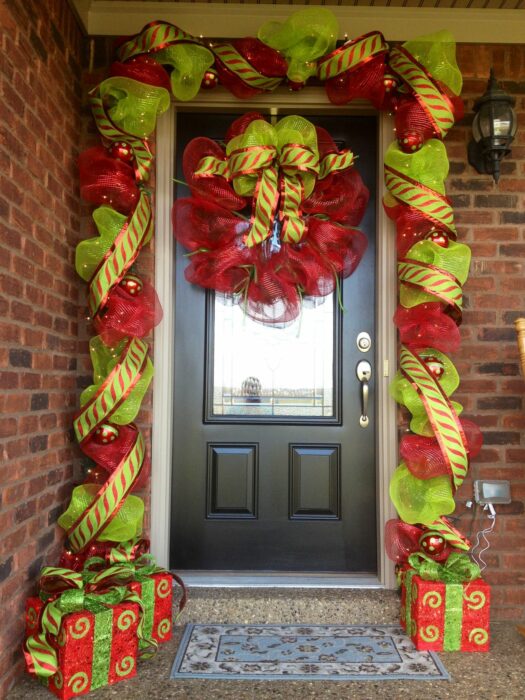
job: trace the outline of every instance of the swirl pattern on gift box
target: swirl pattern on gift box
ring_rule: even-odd
[[[469,641],[474,643],[480,646],[484,644],[488,641],[489,636],[487,630],[480,628],[473,628],[469,633]]]
[[[442,597],[440,593],[436,591],[428,591],[423,596],[423,605],[427,605],[432,608],[439,608],[442,604]]]
[[[479,610],[485,606],[486,600],[486,595],[481,591],[475,591],[470,594],[466,592],[464,594],[464,598],[467,602],[467,608],[474,610]]]
[[[132,671],[134,667],[135,663],[134,659],[130,656],[126,656],[118,662],[116,663],[115,667],[115,671],[118,676],[123,677],[129,675]]]
[[[71,689],[73,693],[78,694],[82,693],[89,685],[89,679],[88,675],[84,672],[77,672],[70,677],[67,684]]]
[[[121,613],[117,621],[117,625],[119,629],[124,630],[128,629],[134,623],[137,618],[135,612],[130,610],[128,610]]]
[[[160,621],[157,627],[157,633],[158,637],[162,638],[166,637],[169,633],[171,629],[171,620],[166,618]]]
[[[376,108],[395,111],[397,137],[385,157],[386,211],[396,224],[399,250],[400,312],[395,316],[402,335],[402,371],[393,383],[396,399],[410,407],[412,438],[403,443],[403,462],[393,480],[392,498],[408,522],[391,525],[389,532],[397,537],[403,524],[415,528],[390,552],[397,561],[406,560],[426,531],[437,532],[446,542],[440,561],[454,549],[468,549],[470,543],[443,517],[452,511],[454,492],[466,476],[469,458],[481,447],[479,431],[458,418],[462,407],[450,398],[457,387],[457,373],[445,354],[458,347],[463,285],[468,273],[468,247],[453,243],[457,235],[452,208],[443,188],[449,165],[442,140],[460,113],[461,76],[455,62],[453,38],[445,31],[410,41],[391,51],[379,32],[371,32],[336,48],[337,19],[325,8],[307,8],[295,13],[284,23],[269,22],[253,37],[215,44],[165,22],[152,22],[136,35],[120,43],[110,76],[91,92],[91,107],[103,145],[89,149],[79,159],[82,198],[97,207],[92,215],[99,234],[78,244],[76,268],[89,287],[88,306],[97,336],[89,343],[94,372],[93,385],[83,392],[74,428],[82,450],[95,459],[96,467],[87,483],[75,488],[70,506],[60,521],[68,533],[73,554],[81,556],[104,541],[125,542],[141,535],[143,502],[131,493],[147,470],[143,435],[133,423],[153,372],[143,337],[161,320],[155,291],[135,274],[134,265],[153,232],[152,209],[146,185],[154,162],[148,140],[159,116],[169,107],[170,92],[179,100],[191,100],[202,87],[217,83],[203,78],[210,69],[233,95],[242,98],[277,87],[287,77],[291,89],[300,89],[312,75],[324,81],[329,100],[339,105],[357,97],[369,99]],[[365,251],[366,239],[356,228],[367,204],[367,192],[352,166],[353,154],[339,151],[327,133],[296,116],[293,140],[252,114],[238,119],[228,132],[226,152],[215,143],[195,145],[185,159],[185,174],[193,197],[177,203],[175,223],[181,242],[190,250],[187,280],[233,296],[259,322],[284,324],[297,317],[304,299],[322,297],[339,289],[339,279],[350,275]],[[35,666],[49,676],[44,640],[36,634],[32,639]],[[259,130],[271,139],[242,140]],[[245,221],[242,209],[251,206],[251,220]]]
[[[440,632],[438,627],[434,625],[427,625],[429,626],[419,628],[419,634],[424,641],[431,643],[437,641],[439,637]]]
[[[74,624],[70,631],[73,638],[77,639],[81,639],[88,634],[91,627],[89,619],[87,617],[83,617],[77,619]]]

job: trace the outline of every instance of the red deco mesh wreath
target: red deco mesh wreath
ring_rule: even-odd
[[[368,200],[368,191],[357,171],[352,168],[353,156],[349,151],[339,151],[329,134],[301,117],[287,117],[273,127],[258,114],[249,113],[236,120],[228,130],[225,148],[206,138],[195,138],[185,149],[183,160],[184,175],[192,196],[180,199],[174,205],[173,222],[176,239],[189,251],[185,276],[190,282],[226,295],[243,306],[248,316],[259,322],[275,325],[287,325],[298,316],[302,303],[311,303],[335,291],[340,278],[348,277],[355,269],[366,250],[367,238],[356,228],[364,213]]]

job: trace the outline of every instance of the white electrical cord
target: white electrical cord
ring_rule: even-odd
[[[474,560],[479,565],[481,573],[487,566],[487,565],[482,556],[490,547],[490,543],[487,536],[494,530],[496,519],[496,512],[492,503],[489,503],[484,505],[484,511],[488,510],[489,512],[488,518],[492,521],[490,526],[478,532],[476,536],[476,540],[470,554]],[[484,540],[485,545],[476,555],[475,552],[481,546],[481,540]]]

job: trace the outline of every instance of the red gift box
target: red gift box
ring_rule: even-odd
[[[93,612],[85,610],[68,614],[62,618],[59,634],[49,640],[57,655],[58,671],[45,681],[52,692],[63,700],[85,694],[97,688],[136,676],[136,667],[138,648],[137,630],[140,617],[139,604],[128,601],[124,601],[113,606],[100,605]],[[26,603],[26,636],[38,634],[40,628],[40,618],[45,604],[39,597],[30,597]]]
[[[490,635],[489,626],[490,604],[490,586],[481,578],[461,583],[449,583],[421,578],[414,569],[407,569],[401,572],[402,583],[401,594],[401,624],[406,630],[418,650],[484,652],[489,650]]]
[[[130,584],[127,588],[139,595],[144,607],[144,635],[148,638],[152,638],[159,643],[167,642],[172,637],[172,613],[173,591],[173,578],[171,574],[165,571],[158,571],[142,577],[138,568],[138,579]]]

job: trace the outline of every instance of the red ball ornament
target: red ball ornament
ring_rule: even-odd
[[[395,91],[398,85],[398,81],[397,81],[396,77],[390,74],[385,74],[383,81],[384,87],[387,94]]]
[[[134,156],[132,147],[128,143],[121,141],[113,143],[109,149],[110,155],[114,158],[116,158],[124,162],[130,162],[133,160]]]
[[[404,133],[399,139],[399,144],[402,151],[406,153],[413,153],[419,151],[423,145],[424,141],[423,136],[418,133],[409,131]]]
[[[87,470],[86,483],[101,484],[105,483],[108,478],[108,473],[102,468],[97,465]]]
[[[291,91],[299,91],[303,89],[307,83],[303,82],[299,82],[288,80],[288,86]]]
[[[443,248],[448,248],[449,244],[449,239],[445,232],[438,230],[434,230],[427,234],[426,239],[431,241],[435,244]]]
[[[438,556],[443,553],[444,550],[447,545],[446,541],[439,533],[431,531],[427,531],[420,537],[419,542],[421,549],[430,556]]]
[[[131,296],[135,297],[140,295],[143,290],[143,285],[142,281],[138,276],[129,274],[124,277],[118,285]]]
[[[201,83],[201,88],[208,90],[214,89],[219,84],[219,80],[218,75],[215,71],[211,70],[207,70],[204,74]]]
[[[443,362],[435,356],[429,356],[423,358],[424,363],[432,376],[438,380],[441,378],[445,371]]]
[[[95,429],[93,436],[93,441],[100,445],[104,445],[109,444],[115,441],[119,434],[118,428],[113,425],[109,424],[102,424]]]

